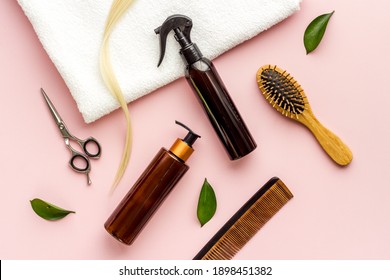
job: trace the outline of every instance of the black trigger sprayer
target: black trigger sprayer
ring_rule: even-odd
[[[224,84],[212,62],[203,56],[196,44],[191,41],[190,35],[192,27],[192,20],[187,16],[176,14],[167,18],[162,25],[154,30],[156,34],[160,34],[160,56],[158,66],[162,63],[165,54],[167,37],[170,32],[174,31],[176,41],[181,45],[180,53],[187,65],[185,72],[186,79],[193,90],[209,119],[220,140],[223,144],[231,160],[239,159],[254,150],[257,146],[233,102]]]

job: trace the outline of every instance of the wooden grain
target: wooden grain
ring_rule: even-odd
[[[301,123],[310,130],[326,153],[338,164],[344,166],[349,164],[352,160],[353,156],[351,151],[345,143],[336,135],[320,123],[313,113],[304,91],[299,84],[290,74],[274,65],[266,65],[258,69],[256,76],[259,88],[267,100],[278,112],[287,117],[295,120]],[[290,85],[289,92],[291,92],[291,88],[293,88],[295,93],[301,95],[305,103],[303,111],[298,113],[289,111],[289,110],[278,105],[282,103],[275,102],[273,97],[275,93],[270,91],[269,81],[263,80],[262,73],[266,70],[271,70],[277,72],[281,75],[280,80],[283,80],[283,85]],[[279,92],[283,91],[279,83],[278,88]],[[264,86],[265,82],[268,85]]]

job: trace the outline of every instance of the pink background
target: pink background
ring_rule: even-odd
[[[0,109],[2,160],[0,219],[0,259],[191,259],[238,208],[272,176],[279,176],[296,196],[236,255],[236,259],[390,259],[390,187],[388,181],[390,154],[390,94],[388,82],[390,60],[389,1],[324,1],[304,0],[300,11],[276,26],[226,53],[214,61],[234,100],[258,144],[256,151],[236,163],[230,161],[187,84],[183,78],[129,105],[134,131],[133,154],[123,180],[113,195],[108,193],[121,156],[125,126],[122,113],[117,111],[89,125],[85,124],[66,86],[38,40],[31,26],[15,0],[1,0],[0,5],[0,89],[2,100]],[[160,148],[170,146],[176,138],[184,136],[184,131],[173,123],[175,119],[185,122],[203,137],[195,145],[196,151],[188,162],[190,169],[131,247],[120,244],[105,232],[103,224],[113,210]],[[348,144],[354,155],[352,163],[346,168],[339,167],[326,155],[309,131],[297,123],[282,117],[272,109],[260,94],[255,79],[256,69],[269,62],[289,71],[304,88],[317,118]],[[72,171],[67,165],[69,156],[39,91],[39,87],[44,87],[73,133],[80,137],[95,136],[103,146],[102,159],[92,162],[92,186],[87,187],[85,177]],[[196,218],[196,205],[201,186],[205,176],[214,187],[218,201],[217,214],[201,229]],[[317,15],[335,11],[319,49],[306,56],[302,40],[306,27]],[[28,201],[37,197],[77,212],[55,223],[40,219],[32,210]]]

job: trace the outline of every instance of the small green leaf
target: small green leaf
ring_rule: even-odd
[[[214,215],[216,211],[217,205],[217,203],[215,193],[212,187],[208,182],[207,179],[205,179],[201,190],[198,202],[197,212],[197,216],[201,226],[205,225]]]
[[[37,215],[38,215],[44,219],[49,220],[57,220],[62,218],[66,216],[70,213],[75,213],[74,211],[66,210],[54,205],[37,198],[34,199],[30,201],[30,202],[33,209]]]
[[[304,45],[306,49],[306,53],[308,54],[317,48],[317,47],[320,43],[323,37],[330,18],[333,15],[334,11],[333,12],[326,14],[321,15],[314,19],[308,26],[305,31],[304,36]]]

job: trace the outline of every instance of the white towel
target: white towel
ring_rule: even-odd
[[[161,25],[167,17],[173,14],[184,14],[194,21],[191,35],[192,41],[196,43],[205,57],[212,59],[233,47],[254,36],[286,18],[299,9],[300,0],[182,0],[178,1],[166,0],[135,0],[112,34],[110,45],[110,51],[113,67],[128,103],[184,75],[185,66],[178,52],[179,46],[170,34],[164,60],[158,69],[157,64],[159,57],[159,37],[154,33],[154,29]],[[17,0],[32,24],[43,46],[67,85],[85,121],[89,123],[115,110],[119,105],[106,88],[99,72],[99,54],[105,21],[113,0]]]

